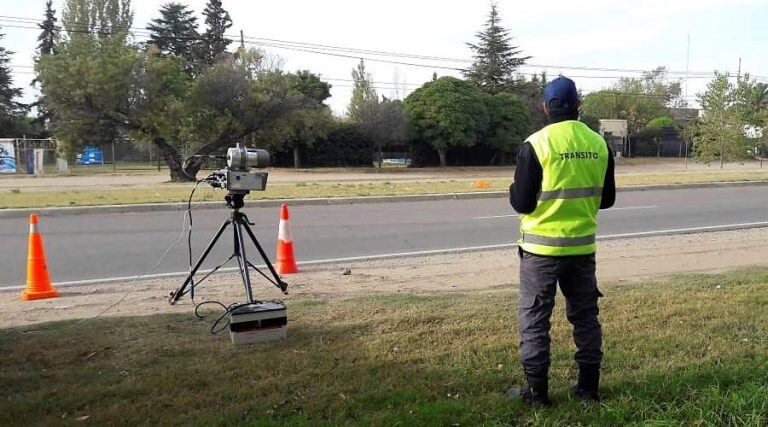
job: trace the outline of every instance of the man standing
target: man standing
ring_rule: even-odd
[[[521,337],[520,356],[527,382],[523,388],[510,389],[508,394],[521,397],[526,404],[548,404],[548,372],[550,364],[550,319],[554,305],[557,282],[565,296],[567,318],[573,326],[573,338],[577,348],[575,359],[579,367],[578,381],[574,388],[575,394],[584,402],[599,400],[598,386],[602,356],[601,346],[602,334],[598,316],[598,297],[602,296],[597,287],[595,272],[597,210],[611,207],[615,200],[614,164],[611,152],[603,138],[578,120],[579,99],[574,81],[560,76],[544,88],[544,108],[550,124],[529,137],[519,151],[514,182],[510,188],[510,203],[520,215],[520,294],[518,317]]]

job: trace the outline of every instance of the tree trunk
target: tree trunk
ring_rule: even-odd
[[[658,138],[656,138],[657,148],[657,159],[660,159],[661,147],[661,140]]]
[[[160,154],[169,168],[170,172],[171,181],[176,182],[193,182],[195,177],[201,166],[195,162],[195,164],[190,164],[186,175],[182,169],[183,160],[180,153],[163,139],[161,138],[155,138],[154,142],[158,149]]]
[[[440,160],[440,166],[443,167],[447,167],[446,150],[445,148],[439,148],[437,149]]]
[[[298,145],[293,147],[294,166],[297,170],[298,169],[302,167],[301,165],[300,150]]]

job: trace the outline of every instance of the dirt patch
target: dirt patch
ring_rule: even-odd
[[[255,296],[264,299],[282,299],[289,303],[298,300],[324,300],[334,298],[349,298],[367,295],[401,293],[481,292],[512,288],[518,283],[518,261],[516,249],[499,250],[337,264],[305,266],[300,273],[286,278],[290,285],[290,295],[285,296],[261,280],[254,284]],[[678,273],[717,271],[746,265],[768,265],[768,227],[746,230],[607,241],[599,243],[598,260],[598,279],[607,286]],[[0,292],[0,327],[26,325],[55,320],[88,318],[99,315],[106,316],[144,315],[175,311],[190,311],[195,307],[187,297],[171,308],[167,303],[168,293],[180,284],[181,279],[171,279],[138,281],[131,283],[109,284],[60,288],[60,298],[22,303],[17,292]],[[244,293],[239,277],[232,273],[213,277],[198,288],[197,301],[216,299],[226,304],[243,301]],[[343,274],[347,268],[350,274]]]

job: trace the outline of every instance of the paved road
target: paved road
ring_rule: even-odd
[[[518,237],[518,221],[505,198],[493,199],[297,207],[292,209],[292,228],[299,260],[303,261],[513,243]],[[104,214],[42,218],[41,226],[53,281],[58,282],[136,275],[156,263],[167,247],[180,237],[182,214],[178,212],[131,214]],[[599,235],[606,235],[768,221],[768,186],[644,191],[620,193],[616,208],[601,213]],[[28,228],[25,219],[0,219],[0,287],[20,286],[24,279]],[[197,256],[229,212],[226,208],[196,212],[194,216],[193,255]],[[275,208],[256,208],[246,210],[255,225],[254,230],[269,254],[274,254],[279,209]],[[188,268],[185,238],[152,273],[178,272]],[[231,252],[232,237],[228,232],[210,258],[209,267],[226,258]],[[256,254],[253,249],[250,253],[252,260]]]

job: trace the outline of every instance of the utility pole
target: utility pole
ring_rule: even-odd
[[[741,68],[742,60],[743,59],[739,58],[738,63],[737,80],[737,82],[740,81],[741,77]]]
[[[240,41],[241,47],[244,51],[245,48],[244,41],[244,36],[242,28],[240,31]]]
[[[689,70],[690,54],[690,34],[688,34],[687,39],[686,63],[685,84],[685,95],[687,101],[688,93]]]

